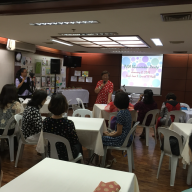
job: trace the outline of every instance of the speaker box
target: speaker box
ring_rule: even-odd
[[[60,59],[51,59],[50,67],[51,65],[50,73],[53,74],[60,74]]]

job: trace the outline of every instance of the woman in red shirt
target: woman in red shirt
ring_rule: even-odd
[[[95,104],[106,104],[110,103],[112,99],[110,98],[112,98],[113,88],[113,84],[110,80],[109,82],[109,75],[110,75],[108,71],[103,71],[101,75],[102,76],[102,80],[98,81],[98,82],[95,89],[95,93],[98,94]]]

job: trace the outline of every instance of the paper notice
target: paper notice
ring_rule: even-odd
[[[88,74],[90,73],[87,71],[82,71],[82,76],[86,77],[90,76]]]
[[[42,76],[45,76],[46,74],[46,69],[43,65],[42,70]]]
[[[73,82],[77,82],[77,77],[75,76],[71,76],[71,81]]]
[[[86,82],[91,83],[92,83],[92,77],[86,77]]]
[[[42,77],[42,87],[45,87],[46,85],[46,78],[44,77]]]
[[[81,71],[75,71],[74,74],[74,76],[81,76]]]
[[[79,77],[78,81],[81,82],[85,82],[85,77]]]

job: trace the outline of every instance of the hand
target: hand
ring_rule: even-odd
[[[26,78],[23,78],[22,80],[22,84],[24,82]]]
[[[144,95],[142,94],[141,93],[139,100],[140,102],[142,100]]]
[[[104,132],[103,135],[105,136],[109,136],[109,132]]]
[[[101,84],[100,88],[101,87],[102,89],[105,85],[106,84]]]

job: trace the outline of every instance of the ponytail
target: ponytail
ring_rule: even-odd
[[[22,68],[18,70],[16,74],[16,78],[18,78],[22,75],[21,74],[25,69],[26,68]]]

